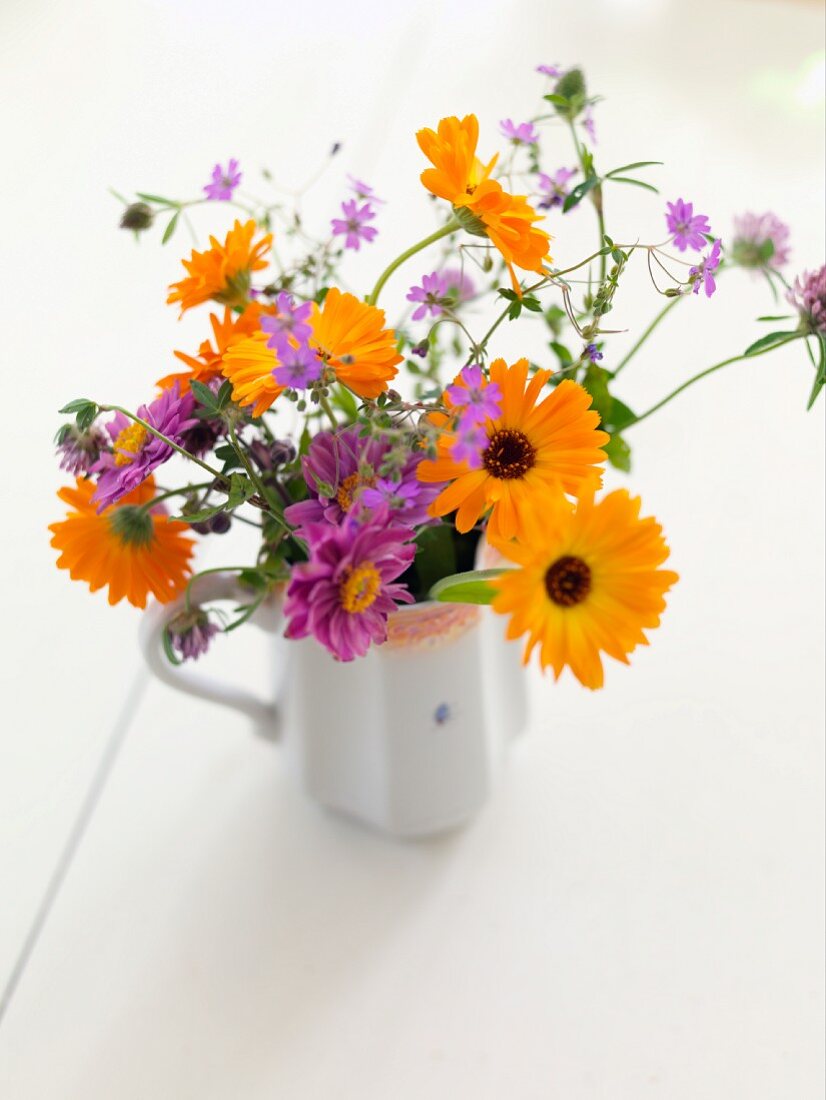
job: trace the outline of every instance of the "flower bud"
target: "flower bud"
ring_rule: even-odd
[[[154,217],[154,212],[150,205],[144,202],[136,202],[127,206],[123,212],[120,222],[120,227],[125,229],[132,230],[137,233],[144,231],[151,227]]]
[[[223,534],[229,531],[232,524],[231,518],[226,512],[219,512],[210,521],[210,525],[211,533],[216,534]]]

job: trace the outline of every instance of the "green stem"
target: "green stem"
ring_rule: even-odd
[[[247,565],[243,566],[223,566],[214,567],[203,570],[193,575],[189,580],[184,593],[184,604],[187,611],[192,611],[191,599],[192,597],[192,588],[194,584],[198,579],[208,575],[227,572],[242,572],[255,567]]]
[[[776,349],[799,339],[801,334],[796,334],[788,339],[774,344],[762,350],[749,355],[742,354],[731,357],[709,367],[688,379],[656,404],[623,426],[623,433],[629,427],[641,422],[666,405],[679,394],[700,380],[718,371],[731,364],[747,359],[755,359]]]
[[[239,442],[234,425],[230,422],[227,427],[231,443],[249,478],[255,487],[258,494],[266,505],[266,510],[284,529],[287,533],[292,534],[291,529],[284,519],[279,507],[274,505],[270,494],[264,484],[255,472],[249,459]]]
[[[590,197],[597,216],[598,223],[600,247],[604,246],[605,225],[602,201],[602,189],[600,183],[590,191]],[[583,174],[583,180],[587,179],[587,173],[582,149],[573,120],[569,118],[568,122],[577,155]],[[607,257],[604,253],[600,258],[600,282],[604,283],[607,269]]]
[[[143,511],[151,510],[158,503],[175,496],[182,495],[212,487],[213,482],[206,482],[194,485],[188,485],[181,488],[165,491],[156,496],[139,507]]]
[[[212,477],[224,483],[229,482],[227,477],[181,447],[170,438],[157,430],[144,420],[123,407],[115,405],[101,405],[97,407],[102,411],[119,412],[141,426],[149,433],[163,441],[175,451],[187,459],[195,463],[211,474]]]
[[[614,370],[615,376],[623,369],[662,321],[681,299],[681,297],[676,297],[669,300],[665,307],[657,314],[632,347],[622,359]]]
[[[327,397],[320,395],[319,400],[320,407],[322,408],[327,415],[334,430],[338,427],[338,422],[333,410]]]
[[[403,252],[383,271],[367,300],[368,305],[375,305],[381,291],[387,281],[394,271],[415,254],[432,244],[461,228],[459,221],[453,217],[449,222],[439,229]]]

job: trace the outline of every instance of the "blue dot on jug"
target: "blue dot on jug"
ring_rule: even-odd
[[[434,712],[434,720],[439,726],[444,724],[451,718],[451,711],[449,705],[446,703],[439,704]]]

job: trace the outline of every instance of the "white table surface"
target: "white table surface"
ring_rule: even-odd
[[[796,269],[823,262],[823,109],[815,69],[824,19],[816,4],[727,2],[421,3],[377,15],[367,3],[314,5],[7,0],[0,11],[4,210],[5,478],[3,721],[0,755],[0,984],[14,967],[101,757],[120,730],[123,745],[0,1026],[0,1096],[14,1100],[178,1100],[455,1097],[581,1100],[813,1100],[823,1094],[823,409],[804,414],[810,378],[797,348],[730,369],[636,429],[633,486],[665,526],[681,578],[661,628],[628,669],[612,665],[602,694],[532,676],[533,727],[514,747],[497,797],[469,828],[433,842],[398,846],[316,810],[292,787],[276,748],[250,738],[245,723],[147,681],[134,642],[138,613],[108,606],[55,570],[44,526],[60,514],[49,442],[58,405],[79,394],[137,403],[170,361],[168,349],[198,343],[198,319],[178,323],[162,302],[185,239],[166,248],[116,232],[117,207],[104,188],[191,192],[215,160],[236,154],[249,169],[265,161],[288,186],[304,178],[334,139],[346,142],[340,160],[307,206],[308,217],[327,218],[349,170],[394,199],[381,213],[382,237],[350,270],[359,284],[429,225],[413,131],[445,114],[477,110],[492,148],[498,118],[527,116],[541,90],[533,64],[582,60],[606,101],[598,109],[600,163],[661,158],[664,196],[693,198],[726,233],[737,210],[775,208],[793,225]],[[692,372],[756,339],[755,315],[776,311],[760,284],[733,272],[713,300],[682,304],[652,354],[627,370],[627,401],[643,408]],[[266,644],[253,630],[221,641],[207,666],[263,686],[268,677]],[[660,232],[660,203],[632,190],[613,196],[615,237]],[[612,318],[638,328],[657,307],[643,280],[630,274]],[[555,224],[557,261],[580,255],[594,232],[587,209]],[[520,340],[506,330],[496,350],[512,355]],[[409,284],[400,276],[387,298],[391,306]]]

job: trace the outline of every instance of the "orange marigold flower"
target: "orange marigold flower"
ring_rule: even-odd
[[[308,343],[334,372],[337,379],[363,398],[376,398],[397,374],[397,365],[404,358],[397,352],[395,331],[386,328],[384,311],[361,301],[351,294],[330,288],[320,309],[314,308],[310,321],[312,332]],[[278,363],[275,351],[267,346],[267,334],[260,332],[235,344],[225,352],[222,367],[223,373],[233,384],[233,400],[244,406],[253,405],[253,415],[258,416],[270,406],[284,388],[275,381],[273,372]]]
[[[177,350],[173,354],[189,368],[185,371],[172,373],[159,380],[156,385],[163,389],[171,388],[177,380],[179,384],[179,393],[187,393],[191,380],[207,383],[221,374],[223,356],[229,347],[259,330],[261,314],[264,310],[258,302],[251,302],[240,315],[235,313],[229,307],[225,307],[222,318],[215,314],[210,315],[214,343],[205,339],[201,344],[196,357]]]
[[[599,415],[590,408],[592,397],[577,383],[565,379],[540,402],[538,398],[551,373],[540,369],[528,380],[528,360],[522,359],[509,367],[501,358],[490,364],[490,380],[501,387],[501,415],[484,423],[487,445],[482,454],[482,468],[474,469],[450,456],[457,439],[447,415],[433,414],[432,421],[443,430],[437,442],[437,459],[421,461],[417,473],[422,482],[450,482],[431,505],[431,515],[442,516],[457,509],[455,522],[458,532],[468,532],[490,508],[487,532],[493,542],[523,537],[527,517],[546,508],[549,499],[567,494],[578,496],[588,485],[595,486],[601,480],[596,467],[606,459],[601,447],[610,437],[598,429]],[[465,385],[460,374],[454,384]],[[445,394],[444,403],[450,408],[450,397]]]
[[[460,120],[455,115],[441,120],[436,132],[427,128],[417,132],[417,142],[434,167],[421,173],[421,181],[430,192],[452,203],[456,217],[466,230],[475,235],[488,237],[504,258],[516,293],[521,293],[514,266],[541,274],[545,272],[544,262],[549,262],[549,235],[533,225],[542,219],[523,196],[509,195],[498,182],[489,178],[497,157],[485,165],[477,158],[478,121],[473,114]]]
[[[519,568],[501,574],[489,583],[498,591],[493,601],[494,611],[511,616],[506,633],[511,640],[527,634],[524,662],[538,646],[541,666],[553,668],[556,679],[567,664],[583,685],[594,690],[603,685],[602,652],[626,664],[635,646],[649,644],[643,630],[657,628],[665,603],[664,595],[678,579],[677,573],[660,568],[670,554],[659,525],[654,518],[640,518],[641,501],[618,489],[595,504],[592,492],[584,496],[573,511],[558,499],[525,515],[522,540],[499,548],[506,558]]]
[[[193,550],[193,540],[185,536],[186,524],[172,520],[158,508],[151,511],[140,508],[155,497],[154,479],[150,477],[131,493],[99,514],[91,500],[95,488],[94,481],[78,478],[74,487],[64,487],[57,494],[71,509],[64,520],[51,525],[51,545],[61,552],[57,562],[59,568],[68,570],[72,579],[86,581],[92,592],[109,585],[108,601],[113,605],[125,598],[136,607],[144,608],[150,592],[161,603],[169,602],[184,589],[191,571],[189,563]]]
[[[252,273],[267,267],[266,255],[272,245],[272,234],[268,233],[253,243],[253,238],[257,228],[254,220],[249,220],[243,226],[237,219],[222,245],[215,237],[210,236],[210,248],[203,252],[192,250],[190,259],[181,261],[189,276],[171,285],[167,304],[180,303],[181,313],[210,299],[231,306],[242,306],[246,304]]]

